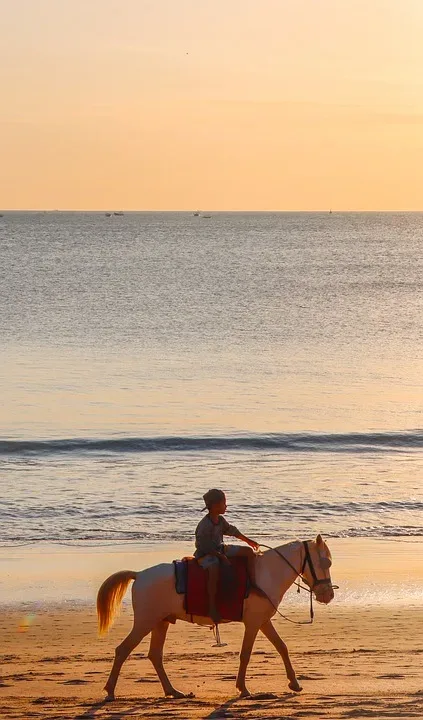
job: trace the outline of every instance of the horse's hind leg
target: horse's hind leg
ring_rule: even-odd
[[[270,620],[261,626],[260,630],[274,646],[282,658],[285,668],[287,677],[289,681],[289,688],[296,692],[300,692],[302,689],[298,682],[295,672],[291,663],[287,647],[286,645],[280,637]]]
[[[115,657],[110,674],[104,689],[107,693],[107,700],[113,700],[116,685],[122,665],[135,648],[148,633],[150,631],[138,626],[134,625],[133,629],[120,645],[115,649]]]
[[[163,665],[163,649],[169,625],[169,621],[162,620],[152,629],[148,657],[152,663],[162,685],[165,696],[171,696],[175,698],[179,698],[186,697],[185,694],[175,689],[169,679]]]

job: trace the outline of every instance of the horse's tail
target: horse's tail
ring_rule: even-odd
[[[105,634],[111,625],[124,596],[130,581],[135,579],[136,572],[128,570],[123,570],[115,573],[107,578],[100,587],[97,597],[97,604],[98,626],[100,635]]]

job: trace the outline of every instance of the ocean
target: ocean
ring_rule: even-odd
[[[127,213],[109,218],[103,213],[7,213],[0,220],[1,273],[0,486],[0,545],[7,547],[45,543],[89,547],[190,542],[201,515],[203,493],[211,487],[222,487],[228,495],[228,519],[248,535],[265,543],[308,537],[319,531],[330,537],[410,538],[423,535],[423,340],[423,214],[413,213],[211,213],[210,220],[187,213]]]

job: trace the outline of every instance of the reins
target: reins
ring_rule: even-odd
[[[299,572],[290,561],[276,548],[271,547],[261,543],[260,546],[273,551],[293,570],[295,574],[303,583],[294,580],[293,584],[297,586],[297,594],[302,590],[309,592],[310,602],[310,619],[306,621],[296,621],[284,615],[280,611],[266,593],[264,593],[278,614],[284,619],[294,624],[301,625],[312,624],[314,619],[313,594],[313,590],[316,585],[328,583],[334,590],[338,587],[331,584],[329,580],[319,580],[316,575],[313,563],[311,558],[307,541],[302,542],[305,551],[303,564]],[[314,582],[311,588],[304,575],[305,568],[308,563]]]
[[[260,543],[260,546],[277,553],[294,572],[296,576],[301,578],[303,585],[295,580],[293,584],[297,585],[297,592],[300,593],[301,589],[309,592],[310,600],[310,620],[304,621],[296,621],[282,614],[278,608],[269,597],[266,592],[265,595],[276,611],[282,618],[293,624],[301,625],[312,624],[314,619],[313,596],[312,591],[301,574],[304,572],[306,557],[301,571],[298,571],[290,561],[276,548]]]

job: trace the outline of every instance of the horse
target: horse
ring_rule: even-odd
[[[299,576],[319,603],[329,604],[334,596],[330,572],[332,562],[330,550],[320,534],[315,540],[290,542],[275,548],[271,548],[256,556],[256,579],[260,592],[252,591],[244,601],[242,621],[244,625],[244,633],[240,655],[236,686],[241,698],[250,695],[246,685],[246,671],[257,634],[260,630],[275,648],[283,660],[289,689],[295,692],[302,690],[291,662],[287,647],[275,629],[272,620],[285,593]],[[139,572],[128,570],[116,572],[105,580],[98,591],[97,606],[99,634],[104,634],[110,627],[129,584],[133,579],[132,600],[134,616],[132,630],[116,649],[113,665],[104,689],[107,701],[115,700],[115,688],[123,663],[144,637],[151,633],[148,656],[157,674],[166,697],[181,698],[190,696],[176,689],[170,681],[163,666],[163,649],[169,624],[180,620],[206,626],[214,625],[210,618],[187,615],[184,609],[184,597],[176,592],[173,563],[162,563]]]

